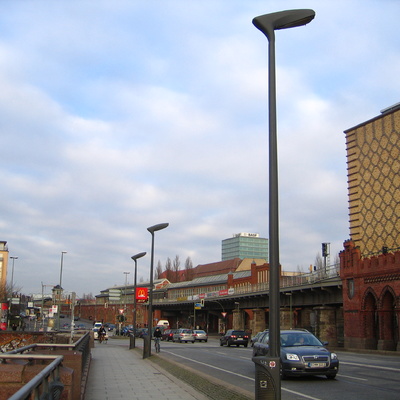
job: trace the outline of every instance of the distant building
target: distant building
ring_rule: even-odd
[[[232,238],[229,238],[222,241],[222,261],[230,260],[237,258],[242,259],[249,258],[262,259],[268,262],[269,256],[269,243],[268,239],[259,237],[259,233],[237,233],[239,234],[234,234]]]

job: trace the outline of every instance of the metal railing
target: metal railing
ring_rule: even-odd
[[[86,333],[74,343],[67,344],[53,343],[38,343],[25,346],[0,355],[1,362],[5,362],[12,359],[24,359],[30,362],[34,360],[54,360],[48,365],[42,371],[12,396],[8,400],[34,400],[51,399],[56,400],[60,398],[64,386],[61,382],[59,372],[64,356],[56,355],[42,355],[33,353],[35,350],[49,348],[52,350],[63,349],[67,349],[73,351],[78,351],[82,353],[82,360],[81,371],[83,371],[90,359],[90,333]]]
[[[31,364],[33,360],[41,361],[52,360],[52,362],[48,365],[38,374],[8,399],[9,400],[31,400],[50,399],[55,400],[60,399],[64,386],[60,380],[60,370],[61,364],[64,358],[63,356],[41,355],[35,355],[31,354],[27,355],[21,354],[0,354],[1,362],[5,363],[8,360],[15,360],[28,359]]]

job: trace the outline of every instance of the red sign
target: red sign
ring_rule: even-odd
[[[148,300],[148,288],[137,288],[136,295],[136,301],[139,302],[147,302]]]

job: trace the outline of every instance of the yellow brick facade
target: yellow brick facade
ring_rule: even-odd
[[[362,258],[376,254],[381,253],[384,246],[389,249],[398,249],[400,245],[400,105],[393,109],[385,112],[381,115],[346,131],[346,137],[348,172],[349,215],[350,231],[350,236],[356,246],[360,248]]]

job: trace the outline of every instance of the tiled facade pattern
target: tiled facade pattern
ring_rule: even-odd
[[[400,240],[400,110],[380,116],[365,124],[360,125],[345,132],[347,145],[350,235],[356,246],[360,247],[361,253],[364,256],[380,253],[384,246],[393,249],[398,248]]]

